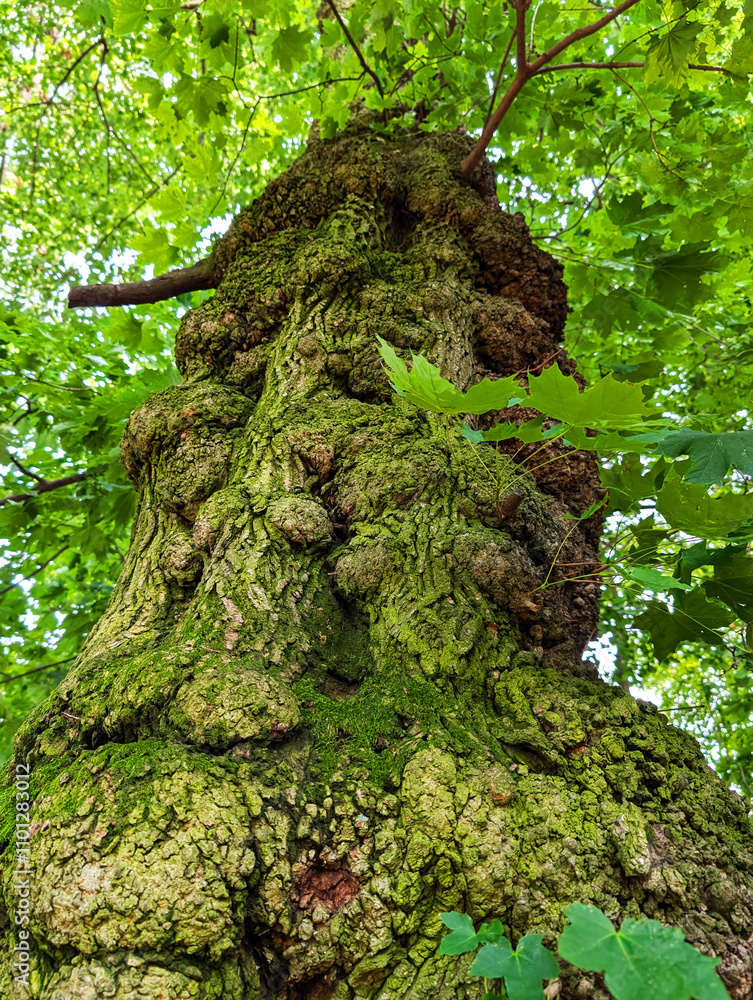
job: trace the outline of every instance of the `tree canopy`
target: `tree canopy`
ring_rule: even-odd
[[[639,420],[605,427],[599,443],[610,516],[603,565],[572,569],[603,581],[603,627],[616,681],[655,688],[672,718],[698,734],[721,774],[749,794],[753,771],[753,566],[747,549],[753,536],[753,431],[749,414],[753,339],[749,331],[752,281],[748,231],[753,223],[750,79],[753,68],[753,11],[748,0],[630,0],[618,6],[582,0],[471,0],[455,8],[421,0],[329,0],[318,7],[303,0],[86,0],[28,5],[8,0],[0,5],[2,293],[0,312],[3,501],[0,534],[8,542],[0,570],[3,754],[24,713],[58,682],[108,600],[127,545],[135,495],[119,462],[118,443],[126,417],[152,392],[180,380],[171,358],[177,317],[211,292],[202,289],[130,308],[66,310],[69,285],[147,278],[206,258],[213,237],[299,153],[312,126],[326,137],[344,127],[358,104],[374,112],[374,129],[468,130],[493,162],[502,210],[522,213],[537,244],[564,263],[570,308],[565,347],[589,383],[611,376],[601,406],[621,387],[646,403]],[[570,421],[569,444],[589,448],[594,440]],[[545,357],[531,379],[557,371]],[[548,404],[541,414],[564,421]]]

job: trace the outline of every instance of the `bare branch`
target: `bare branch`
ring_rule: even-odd
[[[541,68],[533,75],[538,75],[572,69],[609,69],[632,68],[640,68],[644,66],[644,62],[572,62],[574,63],[558,64]]]
[[[471,152],[461,165],[461,175],[467,179],[479,164],[498,127],[515,99],[522,89],[526,82],[561,52],[575,42],[587,37],[596,32],[636,4],[639,0],[627,0],[598,20],[587,26],[575,30],[530,64],[526,62],[525,37],[525,11],[527,7],[525,0],[518,0],[516,8],[516,26],[518,61],[516,76],[502,99],[498,107],[486,124],[479,139]]]
[[[576,62],[543,67],[531,75],[538,75],[572,69],[614,69],[641,68],[645,66],[645,62],[637,61],[630,62]],[[701,64],[688,64],[688,70],[719,72],[732,76],[739,76],[726,67]]]
[[[88,477],[89,472],[82,472],[55,480],[42,482],[32,488],[32,492],[22,494],[10,495],[0,499],[0,507],[11,502],[21,502],[32,498],[38,494],[49,492],[76,482],[80,482]]]
[[[514,5],[516,12],[516,26],[515,30],[516,38],[516,71],[518,75],[526,73],[528,67],[527,56],[525,15],[531,0],[517,0]]]
[[[367,63],[361,51],[338,10],[333,0],[326,0],[344,33],[347,40],[360,62],[363,69],[374,81],[376,87],[381,97],[385,97],[380,79],[372,68]]]
[[[130,283],[75,286],[71,287],[68,298],[68,308],[131,305],[155,303],[191,291],[216,288],[217,282],[212,269],[210,258],[206,258],[189,267],[168,272],[149,280]]]

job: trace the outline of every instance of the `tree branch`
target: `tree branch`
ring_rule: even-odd
[[[540,75],[546,73],[556,72],[571,69],[608,69],[631,68],[639,68],[644,66],[644,62],[572,62],[574,63],[558,64],[541,68],[533,75]]]
[[[217,284],[209,257],[189,267],[168,272],[146,281],[140,281],[132,283],[72,286],[69,292],[68,308],[131,305],[155,303],[191,291],[216,288]]]
[[[536,75],[572,69],[612,69],[643,68],[646,63],[638,61],[631,62],[576,62],[543,67],[531,75]],[[720,72],[732,76],[738,76],[733,71],[721,66],[698,64],[688,64],[689,70]]]
[[[527,55],[525,15],[531,0],[516,0],[515,6],[516,14],[516,26],[515,30],[516,40],[516,74],[525,74],[528,68]]]
[[[5,672],[0,673],[6,683],[43,671],[60,666],[76,659],[74,655],[63,660],[33,668],[21,674],[12,675]]]
[[[600,19],[583,28],[577,29],[546,52],[530,65],[532,75],[561,52],[575,42],[593,34],[612,21],[636,4],[639,0],[624,0],[624,2]]]
[[[45,561],[39,564],[30,572],[15,582],[8,585],[0,590],[0,596],[10,591],[21,583],[35,576],[50,564],[60,555],[70,547],[68,543],[60,548],[55,554]]]
[[[498,127],[515,99],[527,81],[561,52],[575,42],[587,37],[596,32],[636,4],[639,0],[626,0],[603,17],[589,25],[575,30],[530,64],[526,61],[525,38],[525,11],[527,7],[525,0],[517,0],[516,11],[516,26],[518,61],[516,75],[495,112],[487,122],[478,141],[469,155],[461,164],[461,176],[468,178],[479,164]]]
[[[12,454],[8,453],[8,456],[13,464],[25,475],[33,479],[38,482],[44,482],[43,478],[30,470],[24,467]]]
[[[374,81],[376,87],[381,97],[385,97],[381,82],[375,71],[368,65],[361,51],[338,10],[333,0],[326,0],[344,33],[347,40],[360,62],[363,69]]]
[[[82,472],[55,480],[49,481],[44,481],[33,487],[31,492],[20,494],[10,495],[0,499],[0,507],[11,502],[20,502],[32,498],[36,495],[42,493],[49,492],[76,482],[80,482],[88,477],[89,472]]]

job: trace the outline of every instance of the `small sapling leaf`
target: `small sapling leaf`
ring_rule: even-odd
[[[495,944],[486,944],[479,952],[470,970],[471,974],[492,978],[502,978],[510,1000],[543,1000],[543,980],[556,977],[559,973],[559,966],[553,954],[541,945],[542,935],[530,934],[521,939],[514,951],[509,941],[503,937]]]
[[[577,517],[569,513],[564,513],[562,517],[569,520],[582,521],[586,520],[590,517],[607,502],[608,496],[606,496],[599,500],[595,501],[591,504]]]
[[[417,406],[431,412],[455,415],[466,413],[482,414],[491,410],[507,408],[511,394],[519,388],[516,380],[512,377],[492,382],[486,378],[469,389],[467,393],[462,393],[447,380],[443,378],[438,367],[432,364],[422,355],[413,355],[411,371],[384,338],[378,337],[380,354],[387,368],[387,374],[395,390]]]
[[[445,936],[440,945],[439,953],[443,955],[459,955],[475,949],[479,942],[471,919],[468,915],[454,912],[440,913],[440,919],[453,932]]]
[[[619,931],[615,930],[610,920],[596,907],[573,903],[565,911],[570,922],[559,938],[559,953],[565,960],[586,970],[605,973],[605,982],[616,1000],[689,1000],[727,1000],[726,989],[713,971],[720,959],[705,957],[684,941],[681,929],[662,926],[658,921],[625,919]]]
[[[476,934],[477,941],[481,943],[495,943],[505,936],[505,931],[500,919],[495,919],[488,923],[483,923]]]
[[[678,589],[687,591],[692,590],[692,586],[674,578],[666,575],[657,570],[642,565],[621,570],[623,576],[657,592],[664,592],[674,589]]]

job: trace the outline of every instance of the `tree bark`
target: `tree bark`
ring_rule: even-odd
[[[500,916],[513,937],[538,930],[551,942],[571,901],[592,901],[614,918],[644,914],[681,927],[690,943],[724,958],[722,973],[732,998],[751,997],[753,840],[744,805],[708,768],[695,742],[654,709],[599,681],[582,652],[597,626],[597,584],[569,580],[568,564],[598,561],[599,516],[575,527],[565,513],[580,514],[601,491],[594,458],[553,443],[529,474],[516,456],[483,453],[390,391],[376,351],[376,333],[403,351],[425,352],[459,386],[552,363],[574,367],[558,350],[567,307],[560,266],[533,246],[523,220],[500,213],[488,163],[465,182],[459,171],[473,144],[461,136],[397,132],[391,139],[356,126],[328,141],[318,140],[236,220],[211,255],[217,293],[183,318],[175,346],[183,384],[157,393],[129,419],[122,443],[123,461],[141,497],[126,564],[107,611],[60,689],[28,721],[18,736],[15,759],[31,768],[31,989],[12,981],[15,847],[9,822],[5,824],[2,997],[53,1000],[162,997],[236,1000],[479,997],[468,957],[439,957],[443,910],[465,910],[477,921]],[[564,1000],[607,997],[600,977],[562,967]]]

